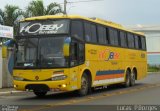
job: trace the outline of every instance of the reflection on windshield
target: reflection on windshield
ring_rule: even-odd
[[[40,48],[39,46],[40,50],[39,48],[40,52],[40,58],[42,65],[41,63],[42,67],[48,66],[46,67],[50,66],[59,67],[57,66],[64,67],[65,65],[65,59],[63,54],[63,50],[64,38],[42,38],[41,40],[40,38],[39,44]]]
[[[36,38],[32,38],[28,39],[22,39],[18,41],[18,45],[17,60],[16,65],[21,66],[35,66],[36,64],[36,56],[38,39]]]
[[[68,58],[67,60],[65,56],[64,58],[63,52],[64,42],[67,38],[63,37],[47,37],[43,38],[36,38],[22,39],[18,41],[18,50],[16,54],[16,62],[15,67],[23,67],[21,68],[28,67],[40,67],[44,68],[57,67],[64,67],[68,66]]]

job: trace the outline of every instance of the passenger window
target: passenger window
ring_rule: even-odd
[[[127,47],[127,40],[126,33],[121,31],[120,32],[120,36],[121,46],[123,47]]]
[[[146,41],[144,37],[141,37],[142,49],[145,50],[146,50]]]
[[[118,32],[116,29],[110,28],[109,31],[109,36],[111,45],[119,46],[117,45],[119,45]]]
[[[96,29],[96,25],[91,24],[86,22],[84,25],[85,29],[85,39],[87,42],[91,42],[96,43],[97,41],[97,36]]]
[[[141,38],[139,35],[138,38],[139,49],[142,49],[142,45]]]
[[[107,33],[106,28],[102,27],[103,26],[98,26],[97,30],[98,28],[98,40],[100,44],[108,44],[108,42],[106,36],[107,36],[106,31]]]
[[[134,38],[133,34],[129,33],[127,34],[128,42],[128,47],[131,48],[135,48],[134,42]]]
[[[97,36],[96,29],[96,25],[92,25],[91,23],[91,36],[92,34],[91,38],[91,42],[97,43]]]
[[[85,33],[85,40],[88,42],[92,41],[91,40],[91,31],[90,24],[89,23],[85,23],[84,25]]]
[[[83,37],[83,25],[81,21],[75,20],[71,22],[71,35],[74,37],[84,40]]]
[[[135,35],[135,48],[138,49],[139,49],[138,37],[139,36]]]

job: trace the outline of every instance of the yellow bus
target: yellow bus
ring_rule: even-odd
[[[33,91],[35,95],[40,96],[45,96],[48,91],[58,92],[59,91],[77,91],[79,95],[83,96],[88,94],[92,88],[101,86],[105,86],[115,84],[122,84],[127,87],[135,85],[135,80],[139,80],[144,78],[147,74],[147,64],[146,47],[146,43],[145,36],[141,33],[131,31],[126,29],[122,26],[118,24],[100,19],[96,18],[90,18],[74,15],[55,15],[53,16],[43,16],[28,18],[20,22],[18,35],[16,37],[15,63],[13,72],[14,84],[14,88],[18,90],[27,91]]]

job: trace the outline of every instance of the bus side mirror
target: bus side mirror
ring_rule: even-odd
[[[2,58],[7,58],[8,54],[7,51],[7,46],[2,46]]]
[[[64,44],[63,48],[63,52],[64,56],[68,57],[69,55],[69,44]]]

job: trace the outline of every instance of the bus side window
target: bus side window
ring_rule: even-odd
[[[142,50],[146,50],[146,41],[144,37],[141,37],[142,49]]]
[[[142,49],[142,45],[141,38],[139,35],[138,38],[139,49]]]
[[[91,42],[96,43],[97,43],[97,36],[96,25],[91,24]]]
[[[118,46],[119,45],[118,36],[118,30],[111,28],[109,28],[109,33],[110,43],[111,45]]]
[[[73,20],[71,23],[71,36],[78,38],[82,40],[84,40],[83,35],[83,26],[82,22],[77,20]]]
[[[133,34],[129,33],[127,34],[128,42],[128,47],[131,48],[135,48],[134,38]]]
[[[78,48],[79,58],[79,64],[84,63],[85,57],[85,45],[83,43],[79,43],[79,48],[78,46],[79,50]]]
[[[76,66],[76,65],[84,63],[85,57],[85,48],[83,47],[85,47],[83,43],[78,43],[78,41],[73,41],[71,44],[71,66]]]
[[[77,42],[72,42],[71,45],[71,52],[70,50],[71,56],[71,66],[79,65],[78,64],[78,52],[77,48],[78,50],[78,46]]]
[[[107,44],[110,44],[109,35],[109,28],[106,27],[105,29],[105,33],[107,41]]]
[[[109,30],[109,36],[110,44],[113,45],[114,45],[114,32],[110,27]]]
[[[88,42],[97,43],[97,36],[96,25],[86,22],[84,23],[85,35],[85,40]]]
[[[121,31],[120,32],[120,39],[121,43],[120,41],[122,47],[127,47],[127,37],[125,32]]]
[[[88,42],[92,41],[91,40],[91,32],[90,23],[85,22],[84,24],[85,34],[85,40]]]
[[[138,38],[137,34],[136,36],[135,34],[135,48],[138,49],[139,49]]]
[[[98,42],[101,44],[108,44],[107,33],[106,28],[105,28],[102,26],[97,26],[98,36]]]

